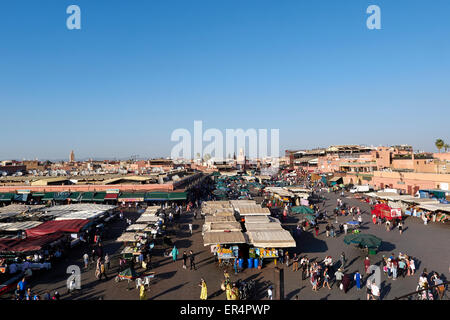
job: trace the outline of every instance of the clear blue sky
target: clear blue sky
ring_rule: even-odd
[[[280,128],[280,148],[308,148],[338,144],[361,144],[376,145],[411,144],[417,149],[433,151],[435,138],[450,140],[450,20],[450,0],[419,1],[409,0],[369,1],[307,0],[132,0],[56,0],[28,1],[16,0],[0,2],[0,79],[1,136],[0,159],[40,158],[51,159],[68,158],[70,150],[74,150],[77,157],[119,158],[137,154],[141,157],[168,156],[173,145],[169,136],[175,128],[193,129],[193,120],[203,120],[205,128]],[[381,7],[382,31],[366,29],[366,9],[371,3]],[[71,3],[81,7],[82,29],[71,31],[66,28],[66,9]]]

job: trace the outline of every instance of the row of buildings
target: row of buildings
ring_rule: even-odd
[[[414,194],[420,189],[430,189],[449,190],[450,180],[450,153],[435,153],[415,152],[411,146],[405,145],[386,147],[371,147],[355,145],[339,145],[326,148],[307,150],[286,150],[286,156],[290,169],[301,169],[309,172],[323,174],[332,174],[336,176],[341,176],[346,184],[370,185],[377,189],[392,188],[397,189],[406,194]]]

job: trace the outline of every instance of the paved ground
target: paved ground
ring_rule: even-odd
[[[415,290],[420,272],[426,267],[429,272],[436,271],[448,278],[450,262],[449,245],[449,227],[441,224],[434,223],[424,226],[419,219],[413,217],[406,220],[404,232],[401,236],[397,230],[387,232],[382,226],[374,225],[370,222],[369,206],[356,199],[346,198],[345,203],[361,207],[363,214],[363,223],[362,232],[371,233],[383,239],[383,244],[378,254],[370,257],[373,263],[379,263],[385,254],[403,252],[416,258],[416,265],[419,271],[414,276],[394,281],[383,277],[382,292],[382,299],[392,299]],[[163,257],[162,248],[158,246],[153,259],[157,279],[153,281],[151,288],[147,295],[148,299],[199,299],[200,292],[199,281],[202,276],[207,283],[209,299],[227,299],[219,287],[224,274],[215,263],[208,247],[204,247],[201,235],[202,220],[194,220],[192,215],[186,214],[181,217],[175,244],[181,253],[192,249],[196,255],[197,270],[183,270],[181,259],[174,264],[170,258]],[[93,266],[89,271],[82,271],[82,291],[66,295],[65,282],[67,278],[66,269],[70,264],[82,265],[81,257],[85,253],[83,248],[75,249],[70,257],[60,262],[49,272],[35,277],[31,284],[34,291],[42,294],[46,291],[58,290],[62,295],[62,299],[119,299],[123,300],[138,299],[138,289],[127,290],[127,282],[114,283],[114,277],[117,273],[118,263],[118,254],[122,248],[121,244],[114,241],[126,227],[124,222],[118,221],[112,226],[111,239],[105,242],[105,250],[112,259],[111,269],[108,273],[109,279],[100,281],[95,279]],[[356,247],[344,245],[342,234],[335,238],[326,238],[323,225],[321,225],[321,232],[317,238],[310,232],[303,233],[297,240],[297,248],[291,251],[322,260],[327,255],[331,255],[336,262],[341,252],[345,252],[348,260],[346,272],[363,271],[363,254]],[[345,294],[333,286],[331,291],[324,287],[317,292],[312,291],[309,281],[302,281],[300,272],[295,272],[283,265],[285,272],[285,299],[293,299],[297,294],[299,299],[365,299],[365,290],[358,291],[354,286]],[[237,275],[230,273],[232,281],[239,279],[254,279],[257,284],[257,299],[266,299],[265,295],[267,288],[274,280],[274,264],[269,262],[262,270],[248,269]],[[336,195],[326,193],[326,209],[330,214],[336,205]],[[295,228],[297,219],[291,217],[286,223],[286,228]],[[188,231],[188,224],[192,220],[195,233],[191,236]],[[134,220],[139,216],[131,211],[128,215]],[[348,217],[340,217],[339,222],[349,221]]]

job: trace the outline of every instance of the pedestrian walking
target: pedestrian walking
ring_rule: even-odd
[[[317,238],[319,233],[319,228],[318,223],[316,223],[314,228],[315,230],[315,234]]]
[[[104,277],[106,279],[107,279],[105,267],[105,265],[102,261],[100,264],[100,269],[99,267],[100,271],[99,280],[100,280]]]
[[[344,233],[347,234],[348,229],[348,225],[346,223],[343,225]]]
[[[201,279],[201,283],[198,285],[201,287],[201,291],[200,298],[202,300],[207,300],[207,286],[205,281],[202,277]]]
[[[368,271],[368,270],[370,266],[370,261],[369,257],[366,257],[364,261],[365,272],[367,275]]]
[[[174,246],[171,252],[172,256],[173,262],[176,262],[177,260],[178,252],[179,254],[178,250],[175,245]]]
[[[331,288],[329,284],[330,276],[328,270],[328,268],[325,268],[323,275],[323,279],[324,279],[322,287],[323,289],[326,285],[330,291],[331,289]]]
[[[146,300],[146,291],[145,286],[142,282],[140,285],[140,295],[139,293],[140,300]]]
[[[412,256],[409,261],[410,263],[410,274],[411,276],[414,275],[415,271],[415,264],[414,259]]]
[[[196,270],[196,266],[194,261],[195,257],[195,256],[192,250],[191,249],[189,253],[190,263],[190,269],[191,271],[193,267],[194,269],[195,270]]]
[[[109,270],[110,268],[110,261],[108,253],[106,253],[104,259],[106,270]]]
[[[371,295],[373,300],[380,300],[380,290],[376,283],[374,282],[370,284],[371,290]]]
[[[340,257],[341,267],[342,269],[345,268],[346,259],[345,254],[346,253],[342,252]]]
[[[188,256],[187,255],[186,251],[184,251],[183,254],[182,259],[183,257],[183,269],[186,269],[187,268],[187,264],[186,264]]]
[[[336,272],[334,276],[335,276],[336,287],[340,289],[341,290],[343,290],[342,281],[344,275],[343,272],[343,268],[339,268],[337,272]]]
[[[86,253],[83,255],[84,267],[86,269],[88,269],[89,261],[89,257],[88,253]]]
[[[193,231],[193,226],[190,222],[189,226],[189,230],[192,237]]]
[[[273,300],[273,293],[272,286],[269,286],[268,288],[267,295],[268,293],[268,298],[269,300]]]
[[[357,290],[360,290],[361,288],[361,273],[360,275],[359,271],[357,271],[354,276],[354,279],[356,283]]]
[[[293,260],[293,270],[294,272],[298,270],[298,262],[299,258],[296,253],[294,253]]]

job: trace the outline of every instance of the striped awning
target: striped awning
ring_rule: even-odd
[[[14,198],[15,194],[13,193],[0,193],[0,201],[10,201]]]

